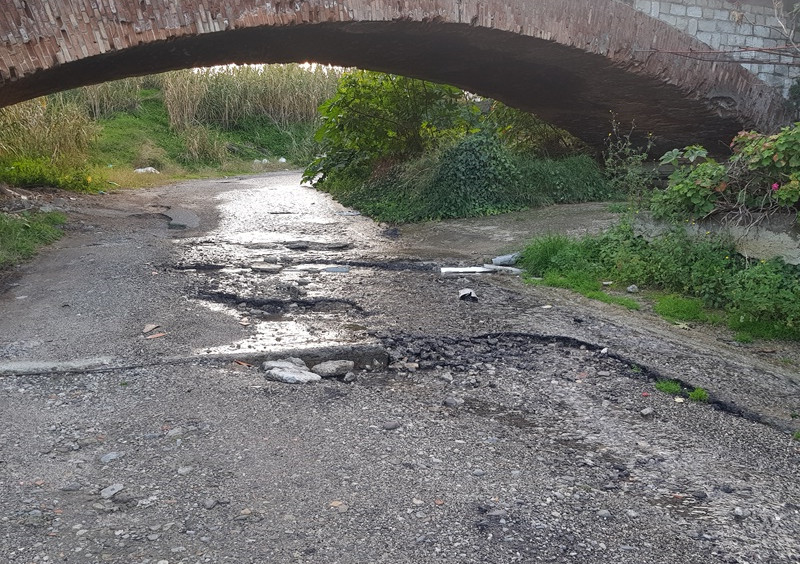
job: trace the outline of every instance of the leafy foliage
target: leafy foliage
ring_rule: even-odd
[[[328,175],[346,168],[363,171],[367,176],[373,164],[379,161],[394,163],[421,155],[425,151],[433,148],[446,138],[453,139],[474,128],[479,111],[477,106],[463,103],[466,95],[457,88],[389,74],[356,70],[344,74],[340,79],[336,94],[320,106],[322,123],[315,137],[320,142],[323,153],[306,171],[306,180],[323,183]]]
[[[800,203],[800,123],[783,128],[778,134],[768,135],[752,132],[740,132],[731,143],[733,154],[725,163],[719,163],[708,157],[704,148],[695,146],[670,151],[662,157],[661,163],[675,166],[667,188],[653,197],[651,209],[656,217],[665,218],[706,215],[719,211],[771,211],[779,209],[796,209]]]
[[[580,285],[566,284],[585,295],[591,284],[598,285],[600,280],[611,280],[620,285],[634,283],[641,287],[669,292],[676,295],[658,298],[655,310],[671,319],[710,321],[720,319],[712,310],[727,311],[727,321],[733,328],[766,338],[800,338],[800,267],[774,260],[752,263],[736,253],[731,242],[716,237],[692,238],[678,228],[649,241],[637,235],[629,223],[624,222],[603,234],[575,240],[560,236],[537,238],[523,252],[520,263],[533,276],[544,277],[544,283],[563,287],[561,280],[583,280]]]
[[[373,72],[353,71],[342,76],[335,96],[321,106],[322,124],[316,135],[324,153],[305,170],[304,179],[348,205],[382,221],[402,222],[492,214],[553,202],[583,201],[607,197],[610,189],[595,163],[584,154],[559,161],[537,158],[542,152],[577,153],[584,149],[579,141],[529,115],[495,102],[477,99],[453,87]]]

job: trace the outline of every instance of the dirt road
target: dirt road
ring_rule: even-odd
[[[560,291],[526,286],[516,277],[498,275],[442,276],[440,266],[470,265],[517,246],[534,231],[599,230],[614,219],[600,207],[583,206],[496,218],[399,229],[376,225],[298,183],[299,175],[290,172],[61,201],[71,219],[67,237],[5,281],[0,300],[0,562],[249,563],[561,562],[592,563],[800,562],[800,443],[791,439],[800,405],[797,346],[778,343],[737,345],[723,332],[673,326],[648,312],[628,312]],[[298,356],[310,365],[330,358],[356,361],[352,375],[299,386],[270,381],[259,367],[262,360]],[[678,402],[653,388],[658,376],[709,389],[711,403]],[[479,301],[459,301],[459,289],[472,288]]]

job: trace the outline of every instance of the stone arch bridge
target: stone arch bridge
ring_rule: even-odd
[[[623,124],[635,123],[639,132],[651,131],[662,148],[699,142],[718,149],[743,127],[772,130],[789,120],[779,91],[735,63],[701,60],[680,55],[708,51],[708,45],[668,22],[673,4],[694,6],[732,3],[721,0],[682,0],[666,2],[631,0],[25,0],[5,0],[0,19],[0,106],[75,87],[127,77],[191,67],[238,63],[316,62],[390,72],[450,84],[529,110],[598,146],[609,132],[610,111]],[[665,4],[666,17],[659,19],[659,4]]]

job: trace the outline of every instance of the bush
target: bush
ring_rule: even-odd
[[[416,157],[428,150],[435,148],[445,139],[457,139],[470,129],[479,110],[475,105],[466,103],[465,93],[454,87],[399,76],[367,71],[350,71],[341,76],[335,95],[320,106],[322,123],[316,135],[317,141],[321,143],[323,154],[306,169],[305,179],[313,183],[324,183],[328,175],[346,168],[371,172],[373,165],[386,162],[394,163]]]
[[[800,124],[794,124],[773,135],[766,135],[755,132],[740,132],[731,143],[733,154],[725,163],[719,163],[708,157],[705,149],[698,146],[687,147],[682,150],[675,149],[662,156],[661,163],[676,166],[675,171],[671,174],[667,188],[653,197],[651,209],[655,217],[671,219],[693,216],[708,215],[715,212],[732,212],[739,217],[754,211],[796,210],[800,202]]]
[[[509,155],[495,136],[487,133],[481,133],[466,137],[454,146],[443,152],[437,172],[432,180],[427,199],[432,211],[436,209],[435,218],[452,218],[501,213],[524,207],[518,203],[513,202],[510,196],[513,187],[521,182],[520,176]]]
[[[517,155],[513,161],[519,172],[521,181],[510,189],[515,201],[531,207],[556,203],[572,203],[592,201],[600,201],[619,197],[612,184],[608,182],[599,166],[592,158],[586,155],[579,155],[556,160],[550,159],[533,158],[529,156]]]
[[[659,314],[675,320],[718,321],[721,314],[708,310],[724,310],[731,327],[759,337],[795,339],[800,337],[800,266],[788,265],[779,259],[750,263],[736,253],[730,241],[709,236],[694,239],[680,229],[675,229],[650,241],[636,235],[629,223],[623,222],[603,234],[576,240],[560,236],[545,236],[533,240],[522,254],[520,264],[530,275],[544,277],[544,283],[561,287],[571,287],[585,296],[590,288],[587,279],[596,284],[601,280],[612,280],[619,285],[634,283],[641,288],[652,288],[676,294],[658,299],[654,309]],[[584,279],[579,285],[569,281]]]
[[[758,262],[738,272],[732,277],[729,309],[736,323],[743,324],[750,322],[759,322],[782,326],[788,329],[800,329],[800,267],[788,265],[778,260]]]

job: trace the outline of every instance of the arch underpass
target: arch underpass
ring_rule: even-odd
[[[179,2],[160,0],[13,1],[0,20],[0,106],[70,88],[122,78],[184,68],[234,63],[316,62],[389,72],[451,84],[532,112],[598,146],[609,132],[610,111],[624,124],[635,122],[640,133],[652,132],[662,148],[700,142],[713,150],[746,126],[770,131],[789,120],[781,95],[737,64],[697,60],[669,53],[709,50],[703,43],[617,0],[511,0],[488,2],[473,0],[286,0],[194,0]]]

